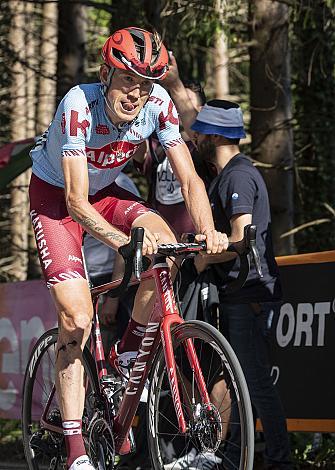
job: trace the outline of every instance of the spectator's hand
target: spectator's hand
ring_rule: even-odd
[[[206,260],[206,258],[204,254],[200,252],[200,253],[197,254],[194,259],[194,265],[196,269],[198,274],[199,274],[204,271],[207,268],[208,264]]]
[[[169,51],[169,70],[165,78],[162,82],[163,86],[168,89],[176,85],[180,80],[180,78],[177,63],[172,51]]]
[[[113,298],[106,296],[105,295],[105,299],[101,309],[100,312],[99,318],[102,325],[106,326],[110,326],[115,325],[116,321],[116,316],[118,308],[119,301],[118,298]]]
[[[228,246],[228,236],[225,234],[217,231],[213,229],[204,230],[203,234],[199,234],[195,237],[197,241],[201,241],[205,240],[207,244],[207,254],[211,254],[221,253],[227,250]]]

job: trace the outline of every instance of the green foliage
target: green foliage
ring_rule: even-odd
[[[16,420],[7,420],[0,418],[0,441],[2,444],[16,439],[21,437],[21,428],[20,421]]]
[[[292,454],[296,467],[303,469],[314,468],[330,469],[334,468],[335,460],[335,442],[333,436],[328,434],[300,433],[290,433]]]
[[[23,448],[22,444],[21,423],[19,420],[7,420],[0,418],[0,449],[1,461],[2,463],[7,462],[23,463],[25,461]]]
[[[214,0],[195,0],[191,2],[185,1],[167,1],[162,11],[161,26],[161,33],[168,48],[173,51],[177,59],[182,78],[191,79],[196,79],[202,81],[206,81],[206,63],[210,57],[210,51],[214,44],[215,32],[222,27],[219,12],[215,10],[214,4]]]

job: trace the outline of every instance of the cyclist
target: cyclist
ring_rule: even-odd
[[[68,468],[86,470],[94,468],[87,457],[81,432],[81,422],[84,400],[82,350],[90,332],[93,311],[81,253],[82,236],[87,232],[116,250],[128,242],[131,227],[141,226],[145,229],[143,253],[149,255],[157,252],[157,243],[175,242],[172,231],[163,219],[134,196],[116,185],[114,180],[127,162],[148,136],[154,131],[165,149],[173,170],[181,184],[184,198],[200,240],[206,239],[209,253],[219,253],[227,247],[227,236],[215,230],[209,203],[203,183],[196,173],[188,150],[179,133],[178,118],[174,105],[166,91],[154,81],[164,79],[168,71],[168,54],[158,34],[133,27],[114,32],[107,40],[102,49],[103,64],[100,69],[101,83],[79,85],[71,89],[63,99],[49,128],[32,151],[33,171],[30,187],[31,218],[35,233],[42,269],[58,313],[59,333],[56,367],[56,385],[66,444]],[[128,361],[129,352],[138,349],[148,318],[155,302],[153,281],[142,282],[137,294],[131,320],[117,351],[113,350],[112,361],[116,369]],[[129,453],[130,443],[126,440],[119,453]]]

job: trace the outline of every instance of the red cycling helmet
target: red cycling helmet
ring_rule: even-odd
[[[120,69],[129,70],[144,78],[153,79],[163,79],[168,71],[168,53],[158,34],[154,34],[145,30],[134,27],[130,27],[116,31],[108,38],[103,47],[102,52],[102,57],[104,61],[108,66]]]

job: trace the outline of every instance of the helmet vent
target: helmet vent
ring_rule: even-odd
[[[143,34],[139,31],[131,31],[131,35],[133,39],[135,44],[135,48],[138,55],[139,62],[143,62],[145,57],[145,42]]]
[[[117,58],[118,60],[122,62],[122,60],[123,54],[118,49],[114,48],[112,48],[112,52],[113,56]]]

